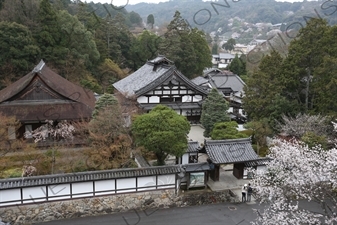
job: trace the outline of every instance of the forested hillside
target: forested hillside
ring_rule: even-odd
[[[201,74],[204,67],[211,66],[210,50],[206,38],[206,34],[196,29],[191,29],[181,17],[179,12],[172,12],[173,19],[168,26],[163,28],[163,32],[159,35],[145,29],[141,17],[133,11],[128,12],[123,8],[117,8],[110,4],[87,4],[80,1],[62,0],[31,0],[27,1],[15,0],[0,0],[0,90],[17,80],[32,70],[37,63],[42,59],[46,62],[48,66],[67,79],[99,93],[112,92],[112,84],[136,70],[146,62],[160,54],[164,54],[175,62],[179,70],[191,78]]]
[[[285,23],[290,24],[295,22],[299,22],[303,23],[304,19],[303,17],[317,17],[319,16],[328,20],[330,24],[337,24],[337,16],[330,16],[336,10],[336,6],[330,5],[334,2],[326,3],[328,0],[308,1],[291,3],[285,2],[277,2],[273,0],[249,0],[231,1],[227,0],[216,1],[188,0],[172,0],[167,2],[156,4],[141,3],[134,5],[129,5],[125,8],[129,11],[136,11],[144,20],[149,14],[153,14],[156,26],[161,26],[171,20],[175,10],[180,10],[182,17],[188,21],[192,27],[196,26],[208,33],[215,31],[221,28],[224,34],[228,29],[228,20],[235,17],[242,19],[248,23],[272,23],[270,24]]]

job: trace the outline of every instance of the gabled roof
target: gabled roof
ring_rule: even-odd
[[[237,75],[232,73],[212,73],[214,74],[208,73],[208,75],[207,75],[210,81],[210,83],[213,87],[214,88],[221,89],[226,88],[230,88],[235,92],[243,91],[243,88],[245,85],[244,81]]]
[[[81,103],[93,109],[95,105],[95,99],[92,91],[87,90],[77,85],[72,83],[54,72],[49,68],[48,68],[42,59],[39,64],[29,73],[17,81],[0,91],[0,104],[7,101],[11,101],[16,98],[14,97],[18,94],[28,86],[33,79],[37,76],[51,89],[67,99],[76,102]]]
[[[157,87],[169,79],[173,76],[177,76],[177,78],[183,81],[189,88],[205,95],[207,95],[207,91],[200,87],[195,84],[178,71],[171,61],[163,56],[158,56],[158,57],[145,63],[142,67],[130,75],[119,81],[113,84],[116,89],[124,95],[128,97],[135,96],[140,96]]]
[[[212,73],[211,74],[223,73],[221,72],[223,71],[217,68],[210,68],[203,71],[203,75],[205,78],[208,74]]]
[[[191,80],[191,81],[197,85],[200,85],[198,86],[205,84],[209,82],[208,80],[201,76],[199,76],[195,78]]]
[[[197,152],[200,150],[200,146],[198,142],[199,141],[189,141],[188,144],[188,148],[186,152],[188,153]]]
[[[254,161],[259,160],[259,156],[257,155],[252,147],[251,140],[250,138],[245,138],[241,139],[219,140],[205,140],[205,144],[204,147],[211,161],[215,164],[226,164],[246,162]]]

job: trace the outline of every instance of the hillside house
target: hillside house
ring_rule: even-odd
[[[175,110],[178,114],[186,116],[189,121],[200,121],[202,101],[206,98],[208,91],[192,82],[187,78],[175,67],[173,62],[168,59],[164,56],[159,55],[158,57],[145,63],[141,68],[125,78],[113,84],[114,88],[126,98],[136,98],[139,105],[142,109],[148,112],[149,111],[159,104],[165,105]]]
[[[228,53],[220,53],[216,55],[212,55],[212,60],[213,68],[226,68],[232,61],[235,57],[235,55]]]

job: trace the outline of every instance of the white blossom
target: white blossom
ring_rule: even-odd
[[[256,190],[256,198],[261,202],[268,202],[269,207],[263,212],[253,224],[260,224],[265,225],[276,224],[337,224],[336,205],[337,207],[337,149],[333,149],[325,150],[318,146],[310,149],[303,143],[295,140],[287,141],[279,139],[274,139],[268,157],[273,159],[267,163],[265,173],[260,173],[254,172],[254,178],[252,182]],[[315,202],[321,206],[321,212],[313,212],[298,206],[300,201]]]
[[[26,139],[27,138],[31,136],[34,139],[35,143],[46,140],[49,136],[50,137],[55,140],[66,139],[73,139],[73,134],[75,131],[75,129],[73,125],[69,124],[66,120],[58,122],[54,127],[54,122],[51,120],[45,120],[46,124],[43,125],[39,127],[31,132],[27,131],[24,135]]]

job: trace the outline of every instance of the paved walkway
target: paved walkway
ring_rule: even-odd
[[[204,139],[205,139],[203,135],[204,130],[205,129],[200,126],[202,125],[191,125],[191,127],[190,131],[188,135],[188,139],[190,140],[197,141],[200,143],[198,144],[202,144],[204,143]]]
[[[233,166],[234,165],[230,164],[229,165],[225,165],[221,166],[220,171],[220,176],[219,181],[214,182],[214,181],[210,179],[207,184],[209,188],[213,191],[231,190],[238,198],[238,201],[241,201],[241,198],[242,194],[241,189],[244,184],[248,184],[250,181],[247,179],[237,179],[233,174]],[[251,200],[251,202],[245,202],[248,204],[256,204],[255,198],[252,195]]]

